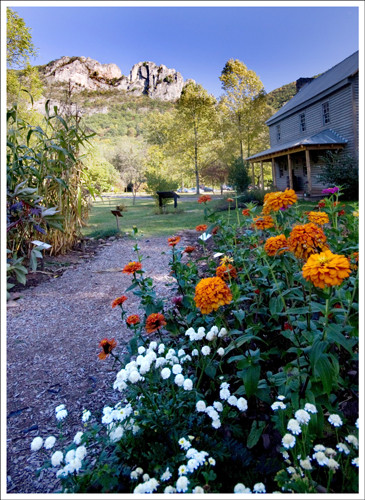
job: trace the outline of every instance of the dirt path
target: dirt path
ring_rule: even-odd
[[[121,322],[119,308],[111,309],[112,300],[122,295],[131,282],[131,278],[118,270],[131,260],[137,260],[133,248],[134,242],[129,239],[119,239],[102,248],[95,257],[65,271],[61,276],[24,291],[15,308],[7,309],[7,407],[8,493],[48,493],[57,491],[59,484],[52,471],[44,471],[38,479],[35,474],[36,469],[42,462],[41,453],[30,453],[30,443],[35,436],[58,435],[54,410],[61,403],[65,404],[69,413],[66,426],[67,443],[80,428],[80,417],[84,408],[97,411],[107,404],[117,401],[118,396],[111,388],[116,372],[109,360],[101,361],[97,358],[99,341],[105,337],[110,338],[115,337],[120,347],[129,337],[129,331]],[[138,242],[142,253],[147,258],[142,266],[154,280],[159,296],[168,296],[172,290],[164,285],[170,281],[168,264],[169,256],[160,253],[168,250],[166,238],[152,238]],[[138,313],[138,299],[130,292],[125,306],[129,314]]]

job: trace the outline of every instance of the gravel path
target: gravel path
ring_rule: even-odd
[[[97,411],[105,405],[117,401],[117,395],[111,388],[116,372],[110,360],[101,361],[96,357],[99,351],[98,342],[105,337],[115,337],[120,347],[130,336],[129,330],[121,323],[119,308],[111,309],[111,301],[123,294],[131,282],[131,277],[120,272],[126,263],[136,259],[132,239],[120,239],[103,247],[95,257],[69,269],[61,276],[24,291],[17,307],[7,310],[7,430],[8,468],[7,475],[8,493],[48,493],[57,491],[59,484],[51,470],[42,472],[39,479],[35,474],[36,468],[43,462],[41,453],[30,453],[30,443],[35,436],[47,437],[52,434],[58,435],[54,410],[57,405],[64,403],[69,412],[65,435],[72,438],[80,428],[80,418],[83,408]],[[139,241],[142,255],[147,258],[143,264],[148,276],[153,277],[158,295],[167,297],[172,291],[165,286],[170,281],[166,238],[152,238]],[[129,314],[138,313],[138,298],[129,292],[125,308]],[[160,255],[163,250],[167,255]]]

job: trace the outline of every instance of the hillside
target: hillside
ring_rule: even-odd
[[[287,84],[272,91],[267,94],[267,101],[268,105],[272,107],[276,112],[297,93],[296,86],[296,82],[292,82]]]

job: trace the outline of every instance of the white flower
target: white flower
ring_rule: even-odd
[[[347,456],[350,452],[350,449],[348,448],[346,444],[342,443],[338,443],[336,446],[336,448],[340,451],[338,452],[342,452],[346,454]]]
[[[237,406],[237,401],[238,401],[236,396],[232,395],[228,398],[227,402],[232,406]]]
[[[157,369],[162,366],[164,366],[167,362],[166,358],[162,357],[158,357],[156,360],[155,365],[156,369]]]
[[[280,409],[284,409],[286,408],[286,404],[285,404],[281,401],[278,401],[274,402],[271,406],[272,410],[275,411],[280,408]]]
[[[176,489],[172,486],[167,486],[164,491],[164,494],[174,494],[176,491]]]
[[[354,458],[351,462],[354,466],[359,467],[359,457],[355,457],[357,458]]]
[[[146,472],[144,475],[143,473],[142,479],[145,483],[146,482],[150,479],[150,477]]]
[[[185,438],[181,438],[178,442],[178,443],[182,449],[187,450],[191,447],[191,443],[187,440]]]
[[[200,412],[204,412],[206,409],[206,405],[204,401],[201,400],[196,403],[196,411]]]
[[[205,493],[204,489],[200,486],[196,486],[192,491],[192,493],[197,494],[203,494]]]
[[[54,436],[50,436],[45,440],[44,444],[44,448],[47,449],[52,449],[56,441],[56,438]]]
[[[140,373],[136,370],[132,370],[129,375],[128,378],[131,383],[135,383],[141,380],[142,377],[141,377]]]
[[[287,451],[283,451],[282,454],[283,458],[287,460],[289,457],[289,455]]]
[[[176,483],[176,491],[184,493],[185,492],[188,490],[188,485],[190,482],[186,476],[180,476]]]
[[[195,458],[192,458],[188,460],[187,467],[190,472],[192,472],[199,467],[199,463],[198,462]]]
[[[310,420],[310,415],[306,410],[300,409],[295,412],[295,418],[300,424],[304,424],[307,425]]]
[[[160,343],[158,347],[158,354],[163,354],[165,350],[165,345],[162,343]]]
[[[58,406],[55,408],[55,413],[59,413],[58,412],[65,409],[65,404],[62,404]]]
[[[186,458],[190,459],[191,458],[196,458],[196,456],[198,453],[198,452],[195,448],[191,447],[187,450],[186,457]]]
[[[73,440],[76,445],[79,445],[81,441],[82,435],[83,437],[83,432],[80,431],[76,433],[74,437],[74,440]]]
[[[265,485],[262,483],[256,483],[253,488],[253,491],[256,493],[266,493]]]
[[[138,352],[141,356],[146,350],[147,349],[143,346],[140,346],[139,348],[138,346]]]
[[[315,445],[313,449],[314,449],[315,452],[319,452],[318,451],[324,452],[325,450],[325,446],[321,445],[322,444],[319,444]]]
[[[317,409],[316,406],[310,403],[306,403],[304,407],[304,411],[305,410],[310,413],[314,413],[313,414],[317,413]]]
[[[329,459],[326,456],[322,451],[318,451],[311,457],[316,460],[318,464],[322,466],[327,465]]]
[[[186,353],[184,349],[179,349],[179,351],[178,351],[177,355],[179,358],[185,355]]]
[[[296,469],[292,466],[287,467],[286,469],[289,474],[293,474],[296,473]]]
[[[130,477],[133,481],[134,480],[138,479],[139,476],[137,472],[135,470],[130,473]]]
[[[186,390],[192,390],[193,387],[193,383],[191,379],[185,379],[183,385],[183,389]]]
[[[186,465],[182,464],[178,469],[178,473],[180,477],[181,476],[187,473],[188,471],[188,469]]]
[[[222,382],[220,386],[221,389],[229,389],[230,384],[226,382]]]
[[[113,429],[110,433],[109,438],[111,442],[118,442],[122,437],[124,433],[124,430],[122,426],[119,425]]]
[[[330,416],[329,414],[328,420],[332,426],[333,425],[335,427],[339,427],[343,425],[343,423],[339,415],[335,414],[331,414]]]
[[[326,448],[325,450],[325,454],[328,456],[335,455],[336,453],[336,451],[334,449],[330,448]]]
[[[277,395],[277,399],[280,401],[283,401],[286,397],[284,395],[280,395],[278,397]]]
[[[216,461],[213,457],[209,457],[208,459],[208,463],[212,466],[215,466],[216,465]]]
[[[43,444],[43,439],[39,436],[38,436],[34,438],[30,446],[32,451],[37,451],[42,448]]]
[[[88,410],[84,409],[83,411],[82,418],[82,422],[86,423],[89,420],[91,416],[91,412]]]
[[[59,421],[61,421],[66,418],[66,417],[68,413],[66,409],[65,409],[58,411],[56,414],[56,419]]]
[[[217,353],[219,356],[223,356],[225,352],[224,348],[220,347],[217,351]]]
[[[359,428],[359,420],[358,417],[355,423],[356,428],[357,427],[358,430]]]
[[[336,470],[338,469],[340,465],[337,461],[332,458],[329,458],[327,464],[328,468]]]
[[[157,359],[157,356],[155,352],[153,351],[148,351],[145,356],[145,360],[151,363]]]
[[[76,454],[75,456],[75,451],[76,450],[73,449],[69,450],[65,456],[65,461],[66,463],[70,463],[73,459],[74,461]]]
[[[228,399],[230,395],[230,391],[227,389],[221,389],[220,392],[220,398],[223,400],[228,400]]]
[[[217,420],[219,418],[219,414],[218,413],[213,407],[214,406],[207,406],[205,411],[212,420]]]
[[[227,330],[225,328],[221,328],[220,332],[218,333],[218,337],[223,337],[227,335]]]
[[[75,457],[81,460],[83,460],[87,453],[87,451],[86,447],[82,445],[83,446],[78,446],[75,452]]]
[[[174,375],[180,374],[182,372],[182,368],[180,364],[174,364],[172,368],[172,371]]]
[[[238,494],[243,493],[251,493],[251,490],[245,486],[245,485],[241,483],[237,483],[234,488],[234,493]]]
[[[353,445],[357,450],[358,446],[358,438],[357,440],[356,436],[349,434],[351,435],[346,436],[345,439],[348,443]]]
[[[150,342],[148,349],[151,350],[155,350],[157,347],[157,342],[155,341],[151,341],[153,342]]]
[[[163,379],[167,379],[169,378],[171,374],[171,370],[170,369],[166,367],[167,368],[163,368],[161,372],[161,376]]]
[[[61,451],[58,451],[54,452],[51,458],[51,463],[53,467],[58,467],[61,463],[63,459],[63,454]]]
[[[218,419],[216,419],[212,421],[212,427],[216,429],[220,428],[221,426],[221,421]]]
[[[298,435],[301,433],[301,429],[298,421],[294,419],[290,419],[287,425],[287,429],[293,433],[293,434]]]
[[[218,412],[222,412],[223,410],[223,406],[221,402],[217,401],[216,400],[213,404],[213,406]]]
[[[177,374],[175,377],[174,382],[180,387],[184,384],[184,380],[185,380],[183,375],[181,374]]]
[[[137,467],[135,470],[138,475],[144,474],[143,473],[143,469],[141,467]]]
[[[248,408],[248,404],[246,399],[242,397],[240,397],[237,401],[237,408],[241,411],[246,411]]]
[[[209,346],[206,345],[202,347],[201,351],[204,356],[206,356],[210,354],[211,350]]]
[[[287,449],[292,448],[295,446],[296,438],[292,435],[288,433],[284,435],[282,439],[282,445]]]
[[[199,355],[199,351],[197,349],[193,349],[191,355],[194,356],[198,356]]]
[[[192,359],[190,355],[186,355],[180,358],[180,362],[183,363],[188,361],[192,361]]]
[[[307,456],[306,459],[302,460],[300,460],[300,466],[305,470],[311,470],[312,468],[310,461],[311,460],[310,457]]]
[[[161,481],[168,481],[172,476],[171,471],[170,473],[169,467],[167,467],[165,472],[161,475]]]

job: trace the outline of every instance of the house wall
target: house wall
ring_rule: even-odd
[[[320,156],[326,152],[324,151],[310,151],[311,166],[311,170],[312,192],[319,192],[327,186],[319,182],[318,177],[321,170],[321,165]],[[276,187],[281,191],[289,187],[289,174],[287,156],[276,158],[275,162],[276,180]],[[297,153],[292,155],[292,160],[293,176],[302,178],[300,191],[306,191],[307,187],[306,180],[307,182],[307,174],[305,166],[306,165],[304,153]]]
[[[299,140],[306,136],[313,135],[329,128],[333,130],[349,141],[345,149],[345,151],[358,158],[357,129],[358,125],[358,74],[353,79],[353,81],[325,98],[307,107],[302,108],[294,114],[269,127],[270,139],[271,147],[295,140]],[[330,122],[323,125],[322,104],[327,101],[329,102]],[[300,129],[300,120],[299,115],[304,112],[305,114],[306,129],[303,133]],[[281,136],[279,142],[277,139],[277,125],[280,124]]]

